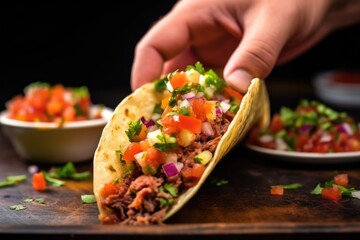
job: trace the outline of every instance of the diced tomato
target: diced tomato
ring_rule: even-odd
[[[143,140],[139,142],[140,146],[142,150],[143,151],[147,150],[150,146],[150,145],[147,140]]]
[[[270,129],[272,133],[275,133],[283,129],[284,128],[281,118],[279,114],[274,114],[272,118],[271,125],[270,124]]]
[[[58,118],[62,121],[77,121],[89,119],[89,115],[91,103],[89,95],[79,96],[76,95],[71,88],[65,88],[62,84],[58,84],[53,87],[31,87],[26,91],[24,96],[20,95],[16,96],[7,102],[6,106],[9,113],[10,118],[19,120],[32,122],[36,121],[45,122],[58,122]]]
[[[28,103],[36,109],[40,110],[44,110],[46,108],[46,104],[49,99],[50,95],[50,89],[48,88],[40,88],[36,89],[33,89],[27,94],[25,98]]]
[[[157,169],[159,166],[159,165],[164,163],[165,161],[165,154],[160,151],[154,147],[151,147],[146,150],[146,159],[147,163]]]
[[[331,187],[323,188],[321,192],[322,197],[323,199],[327,199],[331,200],[336,201],[340,200],[342,197],[342,193],[340,189],[338,188],[336,184],[332,184],[334,185]]]
[[[161,116],[162,116],[163,119],[168,113],[169,113],[173,111],[173,109],[171,107],[167,106],[164,110]]]
[[[32,185],[34,189],[38,191],[42,191],[46,190],[46,182],[43,172],[37,172],[39,173],[34,173],[32,179]]]
[[[348,174],[336,174],[338,175],[334,176],[334,179],[335,183],[341,186],[347,187],[349,182]]]
[[[143,151],[140,144],[136,142],[131,142],[124,152],[122,157],[123,159],[124,160],[128,162],[129,161],[135,161],[135,159],[134,155],[138,153]]]
[[[304,145],[306,145],[308,143],[309,139],[310,138],[308,133],[300,133],[300,134],[296,136],[296,151],[303,151],[304,147]]]
[[[225,86],[223,89],[224,96],[230,98],[234,98],[238,100],[242,100],[243,96],[241,93],[235,90],[229,86]]]
[[[202,121],[196,118],[179,114],[175,114],[175,115],[165,117],[165,118],[161,120],[164,129],[163,129],[165,133],[170,134],[175,132],[179,132],[183,129],[185,129],[197,134],[201,132],[201,129]]]
[[[111,183],[106,183],[106,185],[105,183],[100,191],[100,197],[102,198],[106,198],[106,197],[111,195],[116,194],[119,192],[120,186],[119,184]]]
[[[192,167],[188,167],[184,168],[181,172],[185,186],[190,187],[194,186],[198,182],[205,170],[205,166],[201,164],[197,163],[195,163]]]
[[[326,143],[318,143],[313,146],[312,152],[317,153],[329,153],[331,149],[331,148],[330,144],[325,142]]]
[[[169,101],[171,97],[172,96],[168,96],[164,98],[163,98],[161,102],[161,106],[159,106],[163,109],[165,109],[168,105],[169,107]]]
[[[270,195],[283,195],[284,193],[284,189],[283,185],[275,185],[277,186],[272,186],[271,189],[270,193],[272,194]]]
[[[205,121],[206,119],[206,111],[204,107],[205,105],[205,99],[203,98],[195,98],[191,100],[192,109],[197,118],[201,120],[201,121]]]
[[[189,81],[185,72],[178,72],[174,74],[169,80],[171,84],[174,89],[181,88],[186,85]]]

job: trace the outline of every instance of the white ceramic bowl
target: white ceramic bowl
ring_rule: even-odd
[[[360,76],[359,71],[356,76],[359,78],[359,81],[350,83],[333,81],[333,77],[338,73],[335,71],[330,71],[326,72],[320,73],[314,77],[313,83],[315,88],[315,92],[318,97],[325,102],[338,106],[342,107],[359,108],[360,106]]]
[[[105,107],[102,111],[102,118],[73,122],[69,122],[60,127],[56,123],[36,122],[28,122],[10,119],[6,115],[6,111],[1,112],[0,117],[0,122],[3,132],[9,139],[19,156],[24,160],[28,162],[45,163],[55,163],[78,162],[92,159],[100,138],[103,128],[112,116],[113,110]],[[96,112],[100,106],[94,105],[91,109],[92,113]]]

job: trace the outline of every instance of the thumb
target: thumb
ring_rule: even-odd
[[[245,93],[254,77],[258,77],[264,79],[271,72],[284,45],[287,39],[290,29],[283,29],[287,27],[287,25],[284,21],[280,22],[273,17],[272,19],[262,18],[256,20],[256,22],[251,23],[250,28],[244,30],[244,34],[242,39],[238,46],[233,53],[227,63],[224,69],[224,77],[228,84],[240,92]],[[280,24],[286,24],[284,26]]]

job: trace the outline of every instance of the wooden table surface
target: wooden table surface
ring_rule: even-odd
[[[28,174],[28,180],[13,187],[0,188],[0,239],[29,235],[33,239],[63,239],[114,238],[121,239],[148,238],[159,239],[163,238],[180,239],[186,237],[201,238],[268,239],[319,239],[357,239],[360,235],[360,200],[356,199],[344,198],[337,202],[323,199],[318,195],[313,195],[309,193],[317,184],[330,180],[338,172],[348,173],[351,186],[360,189],[360,161],[349,164],[312,164],[290,163],[280,159],[260,155],[249,150],[241,144],[234,149],[220,162],[199,191],[180,211],[166,221],[164,225],[154,226],[143,226],[101,225],[97,218],[98,212],[96,204],[84,204],[81,200],[81,194],[92,194],[92,181],[79,182],[69,181],[62,187],[51,187],[45,192],[37,192],[33,190],[28,169],[30,164],[19,158],[8,140],[0,133],[0,181],[10,175]],[[311,88],[302,86],[302,92],[296,87],[293,91],[285,88],[281,83],[269,87],[273,110],[282,104],[282,96],[288,94],[287,103],[296,103],[300,97],[310,98],[313,94]],[[285,190],[284,196],[270,196],[270,185],[300,183],[302,187],[295,190]],[[92,171],[92,159],[74,165],[78,171]],[[44,204],[22,202],[28,197],[45,199]],[[211,182],[215,177],[229,181],[226,185],[216,186]],[[10,210],[10,205],[23,204],[28,208],[21,211]],[[41,165],[41,169],[48,170],[52,165]],[[109,97],[114,95],[104,94]]]

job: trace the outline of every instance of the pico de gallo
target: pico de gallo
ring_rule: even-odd
[[[168,209],[176,203],[179,196],[185,190],[196,185],[211,160],[221,138],[227,130],[230,123],[239,109],[243,96],[231,88],[212,70],[205,71],[202,65],[198,62],[193,66],[188,66],[185,71],[174,71],[165,77],[154,82],[156,90],[164,93],[164,98],[155,107],[150,118],[141,117],[135,121],[129,123],[126,133],[130,143],[123,152],[119,152],[121,163],[128,168],[127,173],[121,181],[105,184],[100,193],[101,204],[112,210],[99,215],[100,222],[107,224],[122,223],[131,225],[140,224],[161,224]]]
[[[33,122],[55,122],[60,123],[86,120],[90,118],[90,113],[91,101],[89,92],[87,87],[83,86],[70,88],[71,87],[65,87],[61,84],[57,84],[53,86],[45,82],[34,82],[25,87],[23,96],[20,94],[7,101],[6,106],[9,118],[22,121]]]
[[[318,101],[310,101],[305,99],[300,101],[296,108],[292,109],[288,107],[282,107],[279,112],[273,114],[270,125],[266,129],[252,128],[247,141],[251,144],[266,148],[287,151],[319,153],[330,153],[345,152],[360,151],[360,134],[359,125],[354,118],[350,116],[345,112],[339,112]]]

